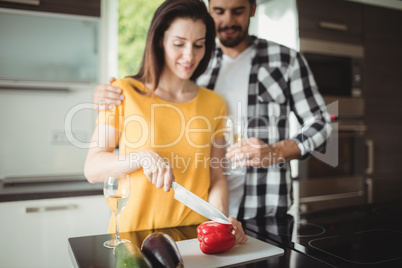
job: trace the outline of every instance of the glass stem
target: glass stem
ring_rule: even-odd
[[[115,239],[119,241],[120,241],[119,230],[119,214],[118,212],[113,214],[115,214],[116,226],[116,228]]]

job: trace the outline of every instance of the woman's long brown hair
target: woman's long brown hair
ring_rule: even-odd
[[[205,54],[190,79],[194,81],[203,73],[205,72],[215,48],[215,27],[214,22],[207,9],[205,3],[201,0],[166,0],[159,6],[154,15],[148,32],[145,50],[144,50],[142,62],[138,73],[130,77],[145,83],[151,84],[151,92],[154,92],[158,86],[160,77],[165,64],[164,55],[164,49],[162,45],[165,31],[169,28],[172,22],[177,18],[189,18],[195,21],[198,20],[202,20],[206,27]],[[135,88],[139,93],[144,93],[142,90]]]

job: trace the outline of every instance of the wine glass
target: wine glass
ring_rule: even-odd
[[[106,200],[110,208],[114,214],[116,219],[116,229],[115,236],[113,239],[106,241],[103,245],[108,248],[113,248],[120,243],[125,242],[130,242],[127,240],[121,240],[119,233],[119,213],[124,209],[127,204],[129,198],[130,192],[130,179],[128,174],[122,174],[117,176],[112,176],[105,178],[104,185],[103,189]]]
[[[226,122],[226,127],[227,131],[224,135],[226,141],[226,145],[229,146],[233,145],[238,142],[239,142],[244,139],[244,132],[245,118],[241,118],[236,120],[233,120],[229,118]],[[234,175],[245,174],[245,168],[243,167],[236,167],[235,163],[230,161],[229,166],[225,168],[224,174],[227,175],[236,174]]]

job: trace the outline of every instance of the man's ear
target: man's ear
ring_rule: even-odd
[[[250,17],[254,17],[255,15],[256,10],[257,6],[256,2],[255,2],[251,5],[250,16]]]

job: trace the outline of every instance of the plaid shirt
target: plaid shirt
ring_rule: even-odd
[[[301,159],[307,158],[311,152],[324,148],[331,131],[330,119],[326,111],[325,104],[322,97],[319,93],[311,71],[302,55],[292,49],[251,35],[250,44],[254,49],[249,80],[248,97],[248,123],[246,137],[255,137],[268,144],[274,144],[281,140],[290,139],[295,140],[302,152]],[[293,202],[292,185],[289,162],[280,165],[273,165],[267,168],[248,167],[247,169],[244,193],[239,210],[238,219],[261,218],[259,217],[285,215]],[[222,55],[222,50],[218,47],[202,80],[210,82],[204,87],[214,89],[221,65]],[[289,137],[289,114],[292,110],[302,127],[295,137]]]

